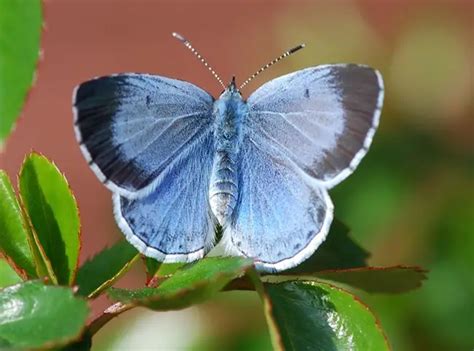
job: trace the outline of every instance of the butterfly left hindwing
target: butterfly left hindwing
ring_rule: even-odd
[[[114,195],[114,211],[117,222],[129,241],[143,254],[163,262],[189,262],[201,258],[213,247],[215,235],[215,223],[209,210],[208,197],[211,170],[214,153],[213,136],[212,132],[208,132],[199,142],[199,144],[184,157],[180,158],[175,168],[162,177],[155,190],[146,197],[138,199],[128,199],[117,194]]]

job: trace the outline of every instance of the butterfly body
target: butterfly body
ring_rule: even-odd
[[[274,272],[294,267],[314,253],[328,233],[333,217],[333,206],[328,191],[352,173],[368,150],[379,122],[383,99],[383,83],[380,73],[366,65],[336,64],[311,67],[285,75],[267,82],[244,100],[233,80],[217,100],[200,88],[190,83],[155,75],[130,73],[101,77],[82,83],[74,93],[75,132],[83,154],[95,174],[113,193],[114,212],[117,223],[129,242],[145,255],[166,262],[189,262],[202,258],[215,244],[216,223],[224,227],[220,243],[227,254],[252,257],[258,270]]]
[[[238,200],[240,155],[239,154],[243,136],[245,119],[248,114],[248,108],[235,86],[234,80],[214,104],[214,132],[215,152],[211,176],[211,180],[209,196],[209,201],[211,209],[219,224],[224,227],[231,216],[234,210]]]

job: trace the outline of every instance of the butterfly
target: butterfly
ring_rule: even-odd
[[[106,187],[112,191],[115,217],[127,240],[146,256],[165,262],[190,262],[203,258],[215,245],[217,228],[221,228],[220,244],[227,254],[253,258],[258,271],[276,272],[292,268],[311,256],[327,236],[333,217],[333,207],[328,191],[352,173],[367,152],[379,122],[383,99],[383,82],[381,74],[368,66],[353,64],[333,64],[310,67],[270,80],[244,100],[239,90],[261,72],[279,60],[301,49],[303,45],[290,50],[261,68],[238,88],[234,78],[227,86],[188,41],[179,34],[172,33],[204,63],[225,89],[217,100],[202,89],[188,82],[155,75],[128,73],[100,77],[80,84],[73,95],[75,133],[83,154],[95,174]]]

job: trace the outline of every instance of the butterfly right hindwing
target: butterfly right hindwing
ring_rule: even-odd
[[[226,250],[230,253],[254,258],[258,269],[264,271],[280,271],[293,267],[310,256],[324,240],[328,232],[333,215],[333,206],[326,189],[320,187],[315,184],[302,172],[287,163],[281,153],[276,149],[257,144],[252,139],[253,132],[244,139],[241,151],[240,183],[239,200],[231,221],[224,233],[223,239]]]

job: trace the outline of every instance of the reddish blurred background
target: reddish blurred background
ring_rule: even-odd
[[[373,252],[373,264],[422,264],[433,271],[424,289],[404,296],[364,296],[382,320],[395,350],[457,350],[473,348],[474,283],[471,270],[474,266],[473,119],[472,90],[473,36],[473,1],[394,0],[390,1],[255,1],[49,0],[44,5],[46,26],[43,38],[44,56],[39,69],[37,82],[16,128],[0,157],[0,166],[14,177],[25,155],[32,149],[43,153],[55,162],[68,178],[80,206],[83,237],[81,261],[121,237],[112,218],[111,195],[89,169],[75,140],[72,126],[71,95],[75,85],[94,76],[120,72],[146,72],[187,80],[217,96],[222,89],[214,79],[180,43],[171,37],[171,32],[176,31],[186,36],[226,81],[233,75],[241,82],[262,65],[288,48],[304,42],[307,48],[265,72],[244,90],[246,95],[264,82],[279,75],[308,66],[336,62],[354,62],[368,64],[380,69],[384,77],[387,92],[380,130],[368,155],[355,175],[334,191],[336,214],[352,228],[356,239]],[[166,347],[187,347],[195,349],[266,349],[268,338],[253,295],[230,295],[202,307],[161,317],[142,312],[130,314],[97,337],[97,349],[115,349],[122,347],[152,346],[176,334]],[[131,337],[138,325],[142,331],[140,341]],[[137,270],[135,279],[143,279]]]

